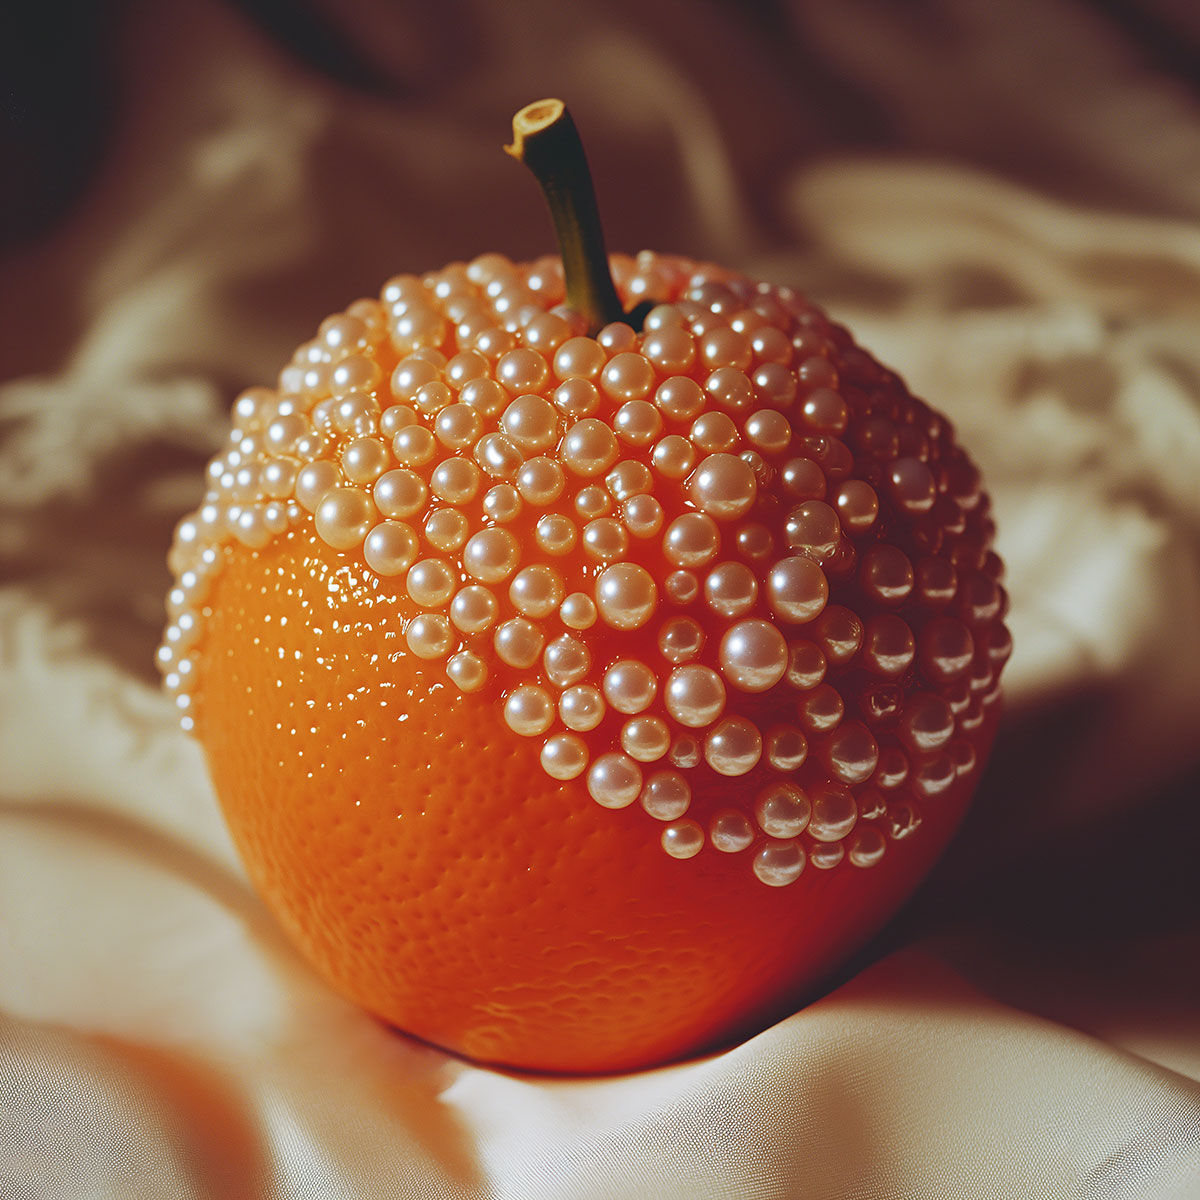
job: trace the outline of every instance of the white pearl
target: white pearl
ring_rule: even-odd
[[[656,610],[658,599],[657,587],[649,571],[635,563],[622,562],[611,565],[601,572],[596,582],[596,601],[599,614],[608,625],[621,630],[632,630],[644,626]]]
[[[495,595],[488,589],[479,585],[467,585],[458,591],[451,604],[450,617],[456,628],[465,633],[479,633],[490,627],[497,618],[499,609]]]
[[[783,679],[788,665],[788,648],[784,637],[774,625],[762,619],[753,618],[736,623],[723,636],[719,650],[719,659],[722,672],[732,685],[742,691],[753,693],[767,691]]]
[[[625,755],[614,752],[602,755],[594,761],[588,771],[587,784],[589,793],[596,802],[607,808],[625,808],[635,802],[642,789],[642,772],[638,764]]]
[[[706,762],[717,773],[727,777],[739,777],[746,774],[757,764],[762,752],[762,738],[757,726],[743,717],[730,717],[722,720],[712,728],[705,739],[704,754]]]
[[[776,842],[762,847],[755,856],[753,863],[753,871],[758,879],[769,886],[780,887],[794,883],[800,876],[804,868],[806,860],[803,849],[793,842]]]
[[[621,747],[629,756],[640,762],[651,762],[658,761],[668,752],[671,742],[670,730],[664,721],[655,716],[639,716],[625,723],[621,732]]]
[[[461,691],[468,693],[478,691],[487,680],[487,669],[481,658],[469,651],[460,651],[449,658],[446,670],[448,676]]]
[[[726,695],[724,686],[719,675],[710,668],[695,663],[673,669],[668,679],[665,694],[665,701],[668,711],[680,724],[693,728],[701,728],[711,724],[719,716],[725,705]]]
[[[487,528],[471,536],[463,549],[463,565],[469,574],[484,583],[499,582],[509,577],[516,568],[520,555],[520,548],[516,537],[508,530],[497,528]]]
[[[543,660],[547,675],[553,684],[561,688],[577,683],[585,677],[591,666],[591,655],[586,645],[577,639],[565,634],[550,642],[545,651]]]
[[[562,781],[573,779],[579,776],[587,765],[588,757],[586,746],[580,738],[570,734],[556,734],[546,739],[539,758],[543,769],[551,778]]]
[[[581,732],[587,732],[598,726],[605,714],[605,703],[599,691],[590,685],[576,685],[566,689],[560,698],[559,705],[559,715],[566,728]]]
[[[680,773],[673,771],[656,771],[648,778],[640,796],[640,803],[647,813],[658,820],[673,821],[683,816],[690,806],[692,797],[691,788]]]
[[[523,736],[535,736],[545,732],[553,722],[555,714],[555,706],[544,689],[532,684],[521,684],[511,691],[505,701],[504,717],[507,724],[513,731]]]
[[[537,660],[541,652],[545,636],[538,627],[522,618],[514,618],[504,622],[497,627],[493,640],[494,648],[499,658],[509,666],[525,669],[532,666]]]
[[[674,823],[662,831],[661,843],[667,854],[674,858],[684,860],[694,857],[702,850],[705,838],[703,830],[699,824],[691,820],[685,820]]]
[[[754,830],[746,816],[736,809],[727,809],[715,815],[710,822],[709,831],[709,838],[714,848],[723,853],[737,853],[749,847],[754,839]]]
[[[603,682],[604,695],[611,707],[622,714],[631,715],[644,711],[652,703],[657,691],[657,682],[654,672],[643,663],[633,660],[622,660],[610,667],[605,674]]]

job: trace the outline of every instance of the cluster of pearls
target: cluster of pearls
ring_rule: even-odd
[[[587,338],[577,315],[562,306],[561,268],[552,259],[521,267],[492,255],[421,278],[405,276],[323,324],[281,373],[277,390],[250,389],[236,401],[230,445],[211,463],[204,504],[179,525],[170,562],[177,578],[159,661],[186,728],[191,726],[197,647],[210,586],[231,544],[257,550],[298,525],[401,586],[413,609],[403,632],[409,653],[436,664],[462,693],[492,689],[513,733],[540,740],[540,764],[552,780],[581,780],[596,803],[612,809],[638,805],[661,826],[661,844],[670,857],[749,853],[756,877],[772,887],[792,883],[806,867],[871,866],[920,823],[920,809],[975,766],[970,734],[983,723],[1009,648],[987,507],[976,475],[942,421],[793,293],[673,258],[614,258],[614,274],[626,303],[659,297],[640,334],[618,322]],[[707,811],[695,784],[712,776],[741,782],[725,791],[745,802]],[[849,709],[841,679],[867,679],[865,700]],[[907,538],[882,540],[885,525],[910,528]]]

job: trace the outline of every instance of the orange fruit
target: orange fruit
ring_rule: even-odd
[[[252,880],[314,966],[347,996],[400,1029],[477,1060],[545,1071],[603,1072],[644,1067],[714,1047],[759,1028],[806,998],[897,909],[942,851],[960,819],[991,743],[1008,637],[988,500],[951,427],[800,296],[711,265],[649,253],[610,260],[622,312],[649,297],[655,303],[593,331],[569,304],[559,258],[517,265],[495,254],[389,283],[325,322],[282,371],[276,388],[252,388],[235,401],[230,445],[211,462],[204,504],[179,524],[170,560],[176,576],[160,661],[184,722],[202,742],[216,792]]]

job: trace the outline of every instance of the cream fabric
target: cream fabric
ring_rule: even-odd
[[[1067,1197],[1184,1200],[1200,1196],[1200,809],[1200,170],[1200,102],[1090,9],[1067,2],[793,5],[567,4],[318,5],[315,10],[373,67],[375,94],[324,78],[260,28],[212,0],[129,7],[114,49],[126,103],[102,166],[66,223],[4,264],[0,472],[0,1193],[7,1200],[158,1197],[605,1197]],[[497,248],[519,258],[543,252],[549,231],[529,183],[499,151],[512,110],[543,93],[565,93],[591,143],[613,246],[688,251],[800,286],[854,327],[860,340],[953,418],[982,465],[995,497],[1013,604],[1006,726],[976,812],[935,880],[844,986],[743,1045],[700,1061],[610,1080],[548,1080],[480,1069],[384,1030],[326,990],[292,952],[243,880],[194,747],[177,729],[152,673],[171,523],[193,501],[234,391],[271,375],[320,318],[392,275]]]

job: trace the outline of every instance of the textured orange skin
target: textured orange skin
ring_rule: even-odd
[[[400,628],[417,611],[405,593],[315,539],[294,531],[259,553],[237,546],[216,585],[203,646],[198,732],[233,836],[256,885],[307,957],[339,991],[391,1024],[469,1058],[541,1071],[599,1073],[647,1067],[715,1048],[785,1015],[884,923],[923,878],[954,832],[977,780],[978,767],[925,807],[923,824],[870,868],[808,869],[788,887],[768,888],[750,872],[746,855],[707,851],[691,860],[674,861],[659,846],[660,825],[637,806],[613,812],[592,802],[582,782],[556,783],[538,765],[539,742],[509,731],[491,689],[470,696],[447,684],[442,663],[424,663],[406,650]],[[983,763],[996,722],[993,714],[976,742]]]

